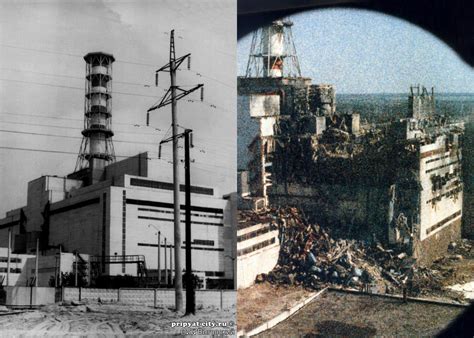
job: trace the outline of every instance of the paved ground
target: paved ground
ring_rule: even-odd
[[[268,283],[257,284],[245,289],[238,290],[237,297],[237,322],[238,330],[243,330],[248,331],[256,327],[273,318],[285,310],[295,305],[309,296],[312,292],[299,287],[288,287],[272,285]]]
[[[235,337],[235,311],[218,310],[210,308],[197,311],[196,315],[184,317],[168,309],[156,309],[135,305],[105,304],[90,303],[76,306],[70,306],[53,305],[44,307],[39,310],[30,310],[17,314],[0,313],[0,337],[20,336],[25,337],[53,336],[82,337],[86,336],[103,337],[130,335],[134,337],[151,337],[171,335],[179,335],[184,333],[182,327],[172,327],[172,323],[217,321],[225,323],[228,327],[216,328],[212,330],[233,330]]]
[[[447,326],[449,322],[465,310],[459,307],[438,305],[414,302],[404,303],[399,300],[338,292],[334,291],[328,291],[303,308],[293,316],[269,330],[257,336],[262,337],[333,337],[337,336],[342,337],[405,336],[430,336],[434,335]]]

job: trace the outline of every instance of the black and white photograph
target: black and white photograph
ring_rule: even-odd
[[[8,1],[0,3],[0,148],[1,165],[0,268],[0,328],[2,336],[90,336],[235,335],[236,287],[235,231],[236,189],[236,1],[231,0],[179,1]]]

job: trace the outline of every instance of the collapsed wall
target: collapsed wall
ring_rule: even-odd
[[[279,108],[275,116],[272,133],[265,135],[271,139],[272,147],[254,154],[260,158],[261,177],[272,177],[262,182],[266,187],[263,193],[271,206],[298,206],[313,220],[334,229],[336,233],[350,238],[369,239],[376,238],[384,242],[402,246],[421,261],[428,263],[445,252],[449,243],[460,238],[461,205],[463,185],[461,175],[461,158],[460,154],[463,125],[448,122],[444,117],[433,114],[434,97],[424,89],[410,95],[409,102],[416,102],[416,109],[409,109],[406,118],[393,123],[377,126],[361,125],[359,113],[346,114],[336,112],[334,87],[327,85],[311,85],[309,81],[300,81],[298,85],[286,84],[270,91],[258,86],[250,89],[254,96],[265,95],[277,95]]]

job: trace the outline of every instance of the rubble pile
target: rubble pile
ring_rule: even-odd
[[[450,243],[449,248],[449,252],[453,254],[452,259],[460,259],[474,257],[474,246],[473,246],[471,241],[467,239],[462,239],[458,242],[454,242]]]
[[[371,244],[361,241],[332,238],[329,232],[318,225],[309,223],[297,208],[278,209],[276,218],[279,222],[281,247],[278,263],[270,273],[257,276],[257,282],[267,281],[274,284],[302,285],[306,287],[317,289],[329,284],[374,291],[384,293],[399,293],[406,287],[410,295],[414,296],[422,294],[424,290],[441,290],[446,272],[415,266],[414,260],[401,250],[388,250],[374,240]]]
[[[278,218],[279,213],[277,209],[270,209],[263,212],[257,213],[251,210],[239,210],[238,215],[238,230],[245,228],[250,225],[269,222],[272,223]]]

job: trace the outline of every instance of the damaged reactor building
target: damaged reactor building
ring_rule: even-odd
[[[464,124],[450,119],[435,109],[436,95],[434,89],[429,90],[419,85],[410,87],[408,98],[408,110],[403,118],[386,123],[364,123],[359,113],[343,113],[336,110],[336,90],[332,84],[312,84],[311,79],[302,77],[291,33],[292,22],[280,20],[255,32],[253,37],[246,75],[238,78],[239,95],[248,96],[250,115],[259,121],[260,131],[248,147],[252,157],[248,164],[248,171],[241,174],[241,186],[247,186],[250,194],[241,200],[241,208],[255,208],[297,206],[303,210],[306,216],[342,236],[366,240],[374,240],[404,248],[421,264],[428,264],[445,252],[450,242],[458,240],[461,236],[461,221],[463,212],[462,143]]]

